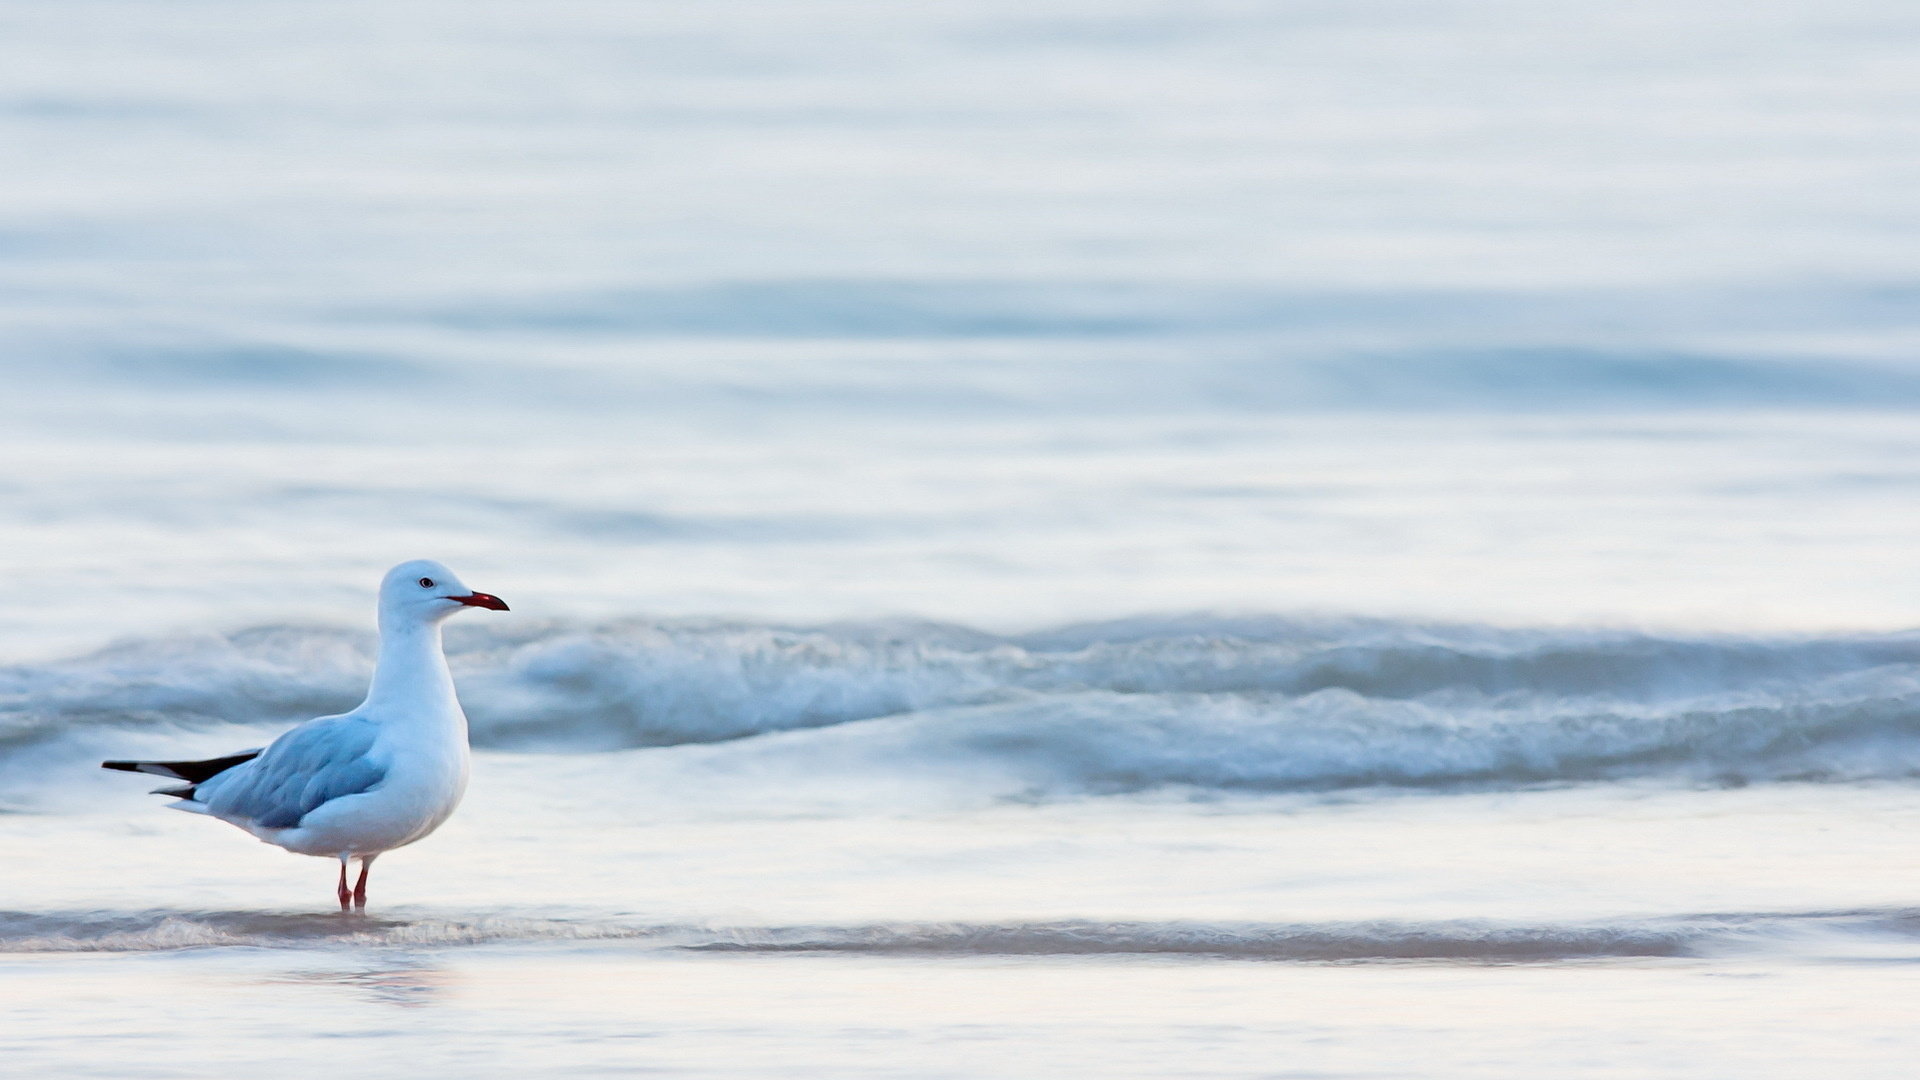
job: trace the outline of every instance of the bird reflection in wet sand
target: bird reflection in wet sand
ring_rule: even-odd
[[[417,1008],[432,1005],[453,986],[456,980],[452,972],[441,966],[417,959],[401,959],[389,963],[333,969],[291,972],[258,981],[260,985],[334,986],[348,990],[372,1003],[408,1008]]]

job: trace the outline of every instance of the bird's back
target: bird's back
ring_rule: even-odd
[[[306,815],[333,800],[369,791],[386,779],[386,770],[371,753],[379,736],[378,724],[352,713],[310,720],[281,735],[259,756],[200,785],[198,798],[212,815],[245,826],[264,829],[296,828]]]

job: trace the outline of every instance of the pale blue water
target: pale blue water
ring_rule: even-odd
[[[83,2],[0,9],[0,860],[0,1060],[37,1075],[660,1073],[717,1076],[1900,1076],[1909,1071],[1920,775],[1920,313],[1916,13],[1892,2],[1450,3],[603,4]],[[480,753],[470,802],[439,836],[381,862],[371,921],[330,917],[330,869],[161,808],[99,757],[228,752],[357,699],[368,669],[371,587],[388,564],[441,557],[515,610],[462,617],[449,640]]]

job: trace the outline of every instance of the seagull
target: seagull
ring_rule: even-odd
[[[413,560],[392,568],[381,582],[378,613],[381,648],[366,700],[351,712],[310,720],[284,733],[267,747],[201,761],[105,761],[102,768],[164,776],[185,784],[154,789],[175,799],[170,808],[216,817],[291,852],[340,860],[337,897],[342,911],[366,908],[368,868],[378,855],[428,836],[453,813],[467,786],[470,757],[468,729],[442,649],[441,624],[448,616],[471,607],[507,611],[499,597],[469,589],[449,568],[432,560]],[[348,889],[348,866],[355,858],[361,863],[356,885]]]

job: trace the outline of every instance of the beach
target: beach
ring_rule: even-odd
[[[22,1075],[941,1077],[1903,1077],[1920,1045],[1906,1018],[1920,961],[1920,561],[1920,382],[1912,173],[1919,20],[1894,3],[1449,4],[873,3],[233,5],[92,0],[0,12],[0,142],[0,892],[0,1069]],[[373,590],[387,566],[434,557],[513,609],[454,618],[445,643],[475,749],[467,801],[436,835],[380,858],[366,915],[334,911],[333,868],[178,812],[100,760],[227,755],[360,701],[374,662]]]

